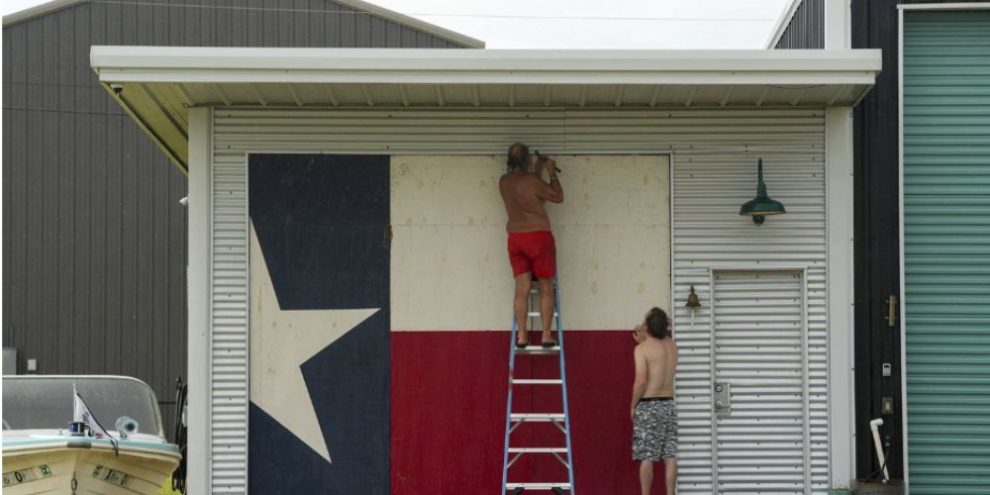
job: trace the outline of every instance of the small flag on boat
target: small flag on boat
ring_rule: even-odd
[[[75,384],[73,384],[74,402],[74,409],[73,422],[78,423],[82,423],[86,425],[96,438],[107,438],[111,443],[115,451],[115,455],[119,455],[117,442],[98,421],[89,409],[76,389]]]

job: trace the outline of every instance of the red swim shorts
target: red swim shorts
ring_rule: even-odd
[[[556,260],[556,251],[554,237],[550,231],[536,231],[532,232],[512,232],[508,234],[508,254],[514,277],[529,272],[533,273],[536,278],[551,278],[555,276]]]

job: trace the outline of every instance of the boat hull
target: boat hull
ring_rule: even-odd
[[[102,445],[72,446],[70,441],[61,445],[23,448],[15,450],[3,449],[3,491],[5,495],[73,494],[78,495],[113,495],[156,494],[161,488],[179,463],[180,455],[176,452],[151,449],[131,448],[121,445],[117,456],[112,448]]]

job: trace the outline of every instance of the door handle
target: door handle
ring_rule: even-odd
[[[898,301],[896,296],[890,295],[887,300],[887,314],[886,318],[888,327],[895,327],[897,319],[897,314],[896,310]]]

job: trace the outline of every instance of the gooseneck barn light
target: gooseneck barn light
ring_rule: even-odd
[[[757,226],[762,225],[765,220],[765,216],[770,215],[784,214],[786,211],[783,204],[778,201],[774,200],[768,196],[765,183],[763,179],[763,172],[762,159],[758,159],[758,175],[757,194],[755,198],[743,204],[740,210],[739,214],[752,216],[753,221]]]

